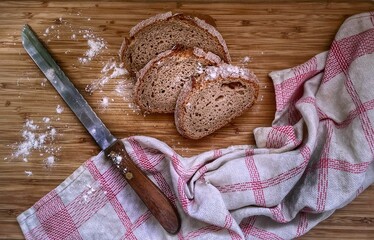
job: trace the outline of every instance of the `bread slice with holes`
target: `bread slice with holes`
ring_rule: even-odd
[[[175,115],[175,124],[179,133],[185,137],[192,139],[200,139],[214,132],[242,114],[254,104],[257,98],[259,89],[258,80],[256,76],[250,70],[227,64],[221,64],[218,66],[207,67],[203,73],[191,81],[185,84],[177,100]]]
[[[210,52],[206,53],[201,48],[185,48],[182,46],[176,46],[171,50],[165,51],[150,61],[138,72],[133,94],[135,103],[139,106],[142,111],[149,113],[173,113],[175,108],[176,102],[179,94],[183,86],[186,82],[191,80],[191,77],[200,74],[204,67],[209,66],[218,65],[222,60],[216,55]]]
[[[139,23],[130,30],[129,38],[125,38],[119,53],[120,57],[128,71],[134,75],[148,63],[152,59],[162,52],[172,49],[176,45],[181,45],[187,47],[199,47],[207,52],[211,52],[219,56],[224,62],[230,62],[230,56],[225,42],[220,33],[211,25],[197,17],[178,13],[174,14],[170,12],[157,15]]]

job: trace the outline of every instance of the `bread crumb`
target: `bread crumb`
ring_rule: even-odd
[[[43,36],[48,36],[48,35],[50,31],[50,27],[49,27],[45,29]]]
[[[45,78],[43,78],[41,82],[41,86],[44,87],[45,87],[46,84],[48,80]]]
[[[25,170],[24,173],[27,174],[25,175],[29,177],[33,175],[32,171]]]
[[[131,102],[128,104],[128,107],[133,110],[131,111],[134,113],[136,113],[136,115],[140,115],[141,111],[138,105],[135,104]]]

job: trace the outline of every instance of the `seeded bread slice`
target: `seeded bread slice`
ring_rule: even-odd
[[[219,56],[223,61],[227,62],[231,61],[226,44],[220,33],[211,25],[205,21],[198,18],[182,14],[174,14],[168,12],[166,13],[157,15],[141,22],[131,29],[129,38],[125,38],[120,51],[120,57],[124,63],[127,70],[134,75],[138,71],[144,67],[149,61],[164,51],[172,49],[176,45],[182,45],[186,47],[199,47],[207,52],[211,52]]]
[[[259,87],[257,78],[250,70],[226,64],[222,64],[217,67],[212,66],[206,68],[204,73],[191,81],[186,83],[182,89],[177,101],[175,113],[175,124],[179,133],[185,137],[192,139],[200,139],[210,134],[224,126],[235,118],[241,115],[245,110],[250,108],[254,103],[258,95]]]
[[[137,75],[137,80],[134,89],[134,101],[139,106],[142,111],[150,113],[170,113],[174,112],[175,107],[178,96],[185,82],[190,81],[191,77],[200,73],[201,73],[203,67],[207,66],[218,65],[222,60],[216,55],[212,53],[205,53],[202,49],[196,48],[184,48],[181,46],[177,46],[171,50],[165,51],[147,63],[145,67],[140,70]]]

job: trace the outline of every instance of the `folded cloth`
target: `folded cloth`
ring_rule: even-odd
[[[352,16],[344,22],[331,45],[331,50],[319,54],[300,66],[270,73],[274,82],[276,97],[276,115],[271,127],[254,129],[256,147],[244,145],[206,152],[190,158],[180,156],[164,143],[152,138],[141,136],[124,139],[125,146],[130,156],[160,188],[177,207],[182,219],[181,229],[177,235],[170,235],[162,228],[119,173],[101,153],[87,161],[60,185],[19,216],[18,220],[26,239],[246,239],[290,239],[304,234],[339,208],[343,208],[374,181],[374,91],[374,12]]]

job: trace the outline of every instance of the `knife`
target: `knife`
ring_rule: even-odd
[[[176,208],[164,194],[141,170],[129,157],[122,141],[114,137],[95,113],[54,60],[48,51],[38,39],[36,35],[27,23],[22,29],[21,35],[23,46],[32,59],[68,105],[104,152],[107,159],[113,162],[139,197],[162,226],[169,233],[174,234],[178,232],[180,227],[180,219]]]

